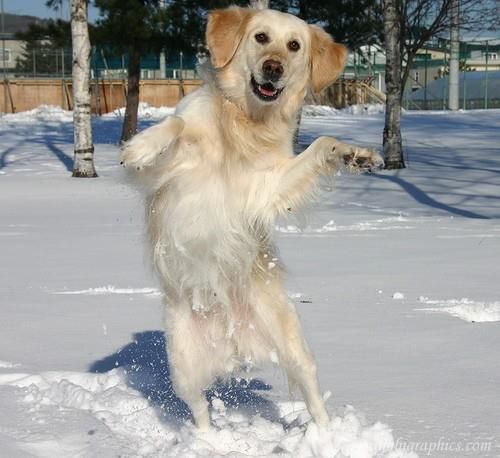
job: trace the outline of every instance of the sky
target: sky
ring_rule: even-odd
[[[45,6],[46,0],[3,0],[5,12],[17,14],[23,14],[47,18],[57,18],[61,17],[61,13]],[[467,32],[465,39],[470,40],[500,38],[500,30],[496,30],[492,32],[474,32],[476,33]],[[89,18],[92,23],[98,18],[98,9],[89,5]],[[69,0],[63,0],[63,18],[69,20]]]
[[[61,17],[60,13],[53,10],[45,6],[46,0],[3,0],[5,12],[16,14],[22,14],[48,18],[56,18]],[[69,19],[69,0],[63,0],[63,16],[65,19]],[[99,16],[96,8],[89,6],[89,17],[92,22]]]

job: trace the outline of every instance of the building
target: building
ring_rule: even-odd
[[[31,23],[41,24],[45,23],[46,20],[33,16],[4,13],[4,30],[0,32],[0,71],[5,74],[6,77],[12,77],[15,69],[17,60],[23,55],[24,49],[24,42],[16,38],[16,33],[25,32]]]

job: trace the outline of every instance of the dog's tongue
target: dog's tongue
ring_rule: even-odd
[[[263,95],[268,96],[273,96],[277,93],[277,89],[272,86],[273,85],[269,85],[265,84],[267,85],[261,85],[259,86],[259,90]]]

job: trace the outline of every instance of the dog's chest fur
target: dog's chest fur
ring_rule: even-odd
[[[210,160],[196,160],[205,153],[202,140],[195,146],[192,139],[180,140],[177,155],[184,158],[171,173],[171,178],[151,199],[149,207],[149,226],[157,265],[168,284],[167,289],[178,292],[177,297],[190,296],[193,308],[210,308],[214,303],[230,305],[241,294],[255,266],[259,253],[268,249],[273,222],[272,199],[275,193],[276,173],[273,168],[264,166],[256,167],[248,163],[247,159],[239,157],[215,157]]]

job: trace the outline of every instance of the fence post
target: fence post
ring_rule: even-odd
[[[4,81],[4,85],[6,85],[8,93],[8,95],[11,107],[11,111],[12,113],[16,113],[16,109],[13,98],[8,79],[5,79]]]
[[[442,103],[443,101],[443,105],[442,107],[443,111],[445,111],[447,106],[447,89],[448,89],[446,84],[444,85],[443,86],[443,98]]]
[[[64,80],[65,76],[65,61],[64,48],[62,48],[61,51],[61,57],[62,63],[61,61],[62,71],[62,77]]]
[[[424,109],[427,110],[427,90],[428,66],[428,55],[426,51],[425,56],[424,76],[424,85],[425,83],[424,90]]]

